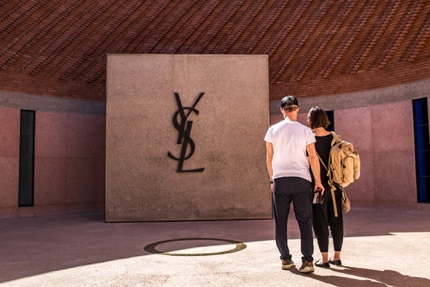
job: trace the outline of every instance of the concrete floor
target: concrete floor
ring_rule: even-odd
[[[169,222],[105,223],[102,215],[92,214],[0,220],[0,286],[350,286],[402,286],[430,286],[429,258],[430,254],[430,215],[386,213],[369,210],[353,210],[345,215],[345,236],[342,261],[344,266],[327,269],[317,268],[314,274],[306,275],[300,274],[297,269],[286,271],[281,270],[279,257],[273,238],[273,220]],[[301,255],[298,228],[293,215],[291,215],[289,234],[293,260],[299,265]],[[315,241],[315,259],[321,258]]]

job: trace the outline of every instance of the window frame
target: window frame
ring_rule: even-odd
[[[416,177],[417,199],[417,203],[430,203],[430,161],[425,154],[430,154],[430,146],[428,112],[428,102],[427,98],[421,98],[412,100],[413,110],[414,140],[415,162]]]
[[[20,132],[19,155],[19,168],[18,191],[18,207],[25,207],[34,206],[34,173],[35,151],[35,136],[36,116],[36,112],[31,110],[21,110],[20,119]]]

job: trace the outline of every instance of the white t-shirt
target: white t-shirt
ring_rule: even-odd
[[[296,121],[292,121],[287,117],[286,119],[272,126],[268,130],[264,139],[264,141],[272,143],[274,151],[272,163],[273,175],[273,179],[284,177],[301,177],[311,182],[311,176],[309,170],[310,166],[306,156],[306,145],[316,142],[314,134],[310,128]]]

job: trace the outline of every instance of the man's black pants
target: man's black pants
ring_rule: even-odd
[[[300,229],[302,259],[313,263],[313,257],[312,257],[314,249],[313,242],[312,217],[312,209],[311,196],[312,198],[311,182],[299,177],[284,177],[275,179],[274,184],[274,195],[273,193],[274,203],[275,231],[275,238],[281,259],[291,259],[291,254],[288,245],[287,230],[288,218],[291,202],[293,202],[295,215]]]

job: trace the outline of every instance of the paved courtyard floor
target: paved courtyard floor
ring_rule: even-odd
[[[333,267],[329,269],[316,268],[313,274],[303,275],[295,268],[289,271],[281,270],[279,257],[274,241],[273,220],[203,221],[181,222],[155,222],[105,223],[101,214],[66,215],[0,220],[0,286],[54,286],[58,287],[73,286],[234,286],[374,286],[419,287],[430,286],[430,215],[424,215],[381,212],[370,210],[353,210],[345,215],[345,236],[342,257],[343,267]],[[290,246],[294,260],[298,266],[301,258],[298,227],[293,215],[290,214],[289,230]],[[320,258],[315,239],[315,260]]]

